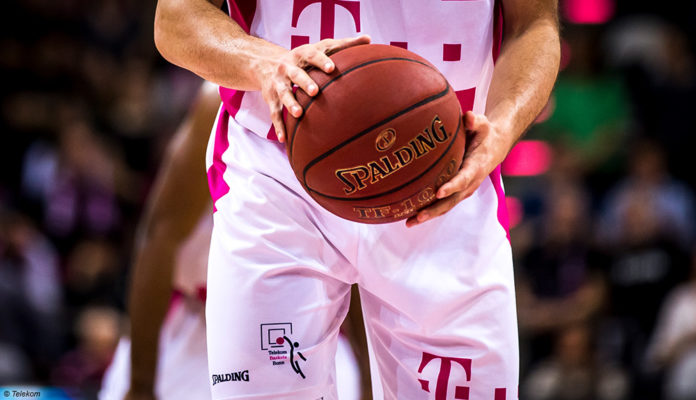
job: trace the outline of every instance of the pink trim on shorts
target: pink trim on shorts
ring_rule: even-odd
[[[197,288],[197,293],[196,293],[199,300],[203,303],[205,303],[207,299],[207,289],[205,286],[201,286]]]
[[[213,153],[213,162],[211,166],[207,171],[207,175],[210,193],[214,204],[214,212],[217,211],[215,204],[218,199],[229,192],[230,188],[224,180],[223,176],[226,169],[226,165],[222,159],[223,153],[229,148],[228,131],[229,114],[225,108],[220,113],[217,123]]]
[[[169,304],[168,309],[164,318],[164,322],[168,321],[171,317],[175,309],[181,306],[183,303],[184,293],[176,289],[174,289],[171,294],[171,296]]]
[[[497,216],[499,221],[501,225],[505,230],[508,241],[510,240],[509,227],[510,225],[508,212],[506,204],[505,194],[502,185],[501,171],[501,167],[499,164],[489,176],[495,189],[497,195],[498,203]]]

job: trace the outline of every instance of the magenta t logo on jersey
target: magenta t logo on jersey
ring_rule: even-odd
[[[441,360],[441,364],[435,388],[435,400],[447,400],[447,388],[452,366],[452,362],[459,365],[464,369],[468,382],[471,378],[472,359],[438,356],[425,352],[424,351],[418,373],[422,373],[423,370],[432,360],[437,359]],[[469,400],[469,387],[465,386],[455,386],[454,399]],[[419,379],[422,389],[427,392],[430,392],[430,381]]]
[[[342,7],[348,11],[351,15],[357,31],[360,32],[360,2],[356,0],[293,0],[292,23],[292,27],[296,29],[299,18],[304,9],[315,3],[320,3],[321,7],[320,39],[334,38],[335,18],[336,7]],[[294,39],[296,42],[298,39]]]

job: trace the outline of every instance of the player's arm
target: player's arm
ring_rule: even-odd
[[[176,252],[193,230],[203,214],[211,207],[204,169],[206,145],[219,107],[220,101],[216,86],[206,82],[202,87],[197,100],[169,145],[163,162],[148,200],[144,216],[140,223],[133,266],[129,299],[129,310],[131,326],[131,379],[128,400],[152,399],[158,355],[157,349],[161,327],[168,308],[173,287],[172,280]]]
[[[407,226],[412,226],[443,214],[474,192],[488,175],[503,161],[512,147],[546,104],[557,75],[560,58],[560,45],[557,15],[557,0],[502,0],[504,31],[502,47],[495,67],[484,114],[466,113],[464,117],[465,127],[468,131],[467,148],[462,167],[458,174],[440,188],[437,193],[438,201],[407,221]]]
[[[280,142],[284,141],[283,105],[294,117],[299,117],[303,111],[291,91],[294,83],[311,96],[318,94],[318,87],[305,71],[305,67],[314,66],[330,74],[334,66],[328,55],[343,48],[370,42],[368,36],[338,40],[326,39],[317,43],[300,46],[290,51],[267,41],[247,34],[239,25],[208,0],[158,0],[155,18],[155,43],[162,56],[172,63],[187,69],[210,81],[230,88],[248,91],[260,91],[269,106],[272,121]]]

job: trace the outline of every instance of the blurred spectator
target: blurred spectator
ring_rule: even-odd
[[[59,164],[55,174],[50,181],[48,196],[44,199],[46,208],[46,225],[55,236],[64,237],[81,230],[88,234],[105,234],[115,229],[118,222],[118,210],[116,206],[114,183],[114,166],[110,156],[91,131],[89,125],[81,121],[69,125],[61,132],[60,143]]]
[[[67,123],[60,132],[58,152],[47,145],[35,144],[30,147],[25,157],[25,192],[34,196],[40,195],[44,210],[44,224],[53,237],[60,240],[61,247],[69,249],[82,235],[109,237],[119,233],[123,225],[120,201],[134,202],[139,196],[140,192],[138,180],[125,165],[113,146],[107,147],[106,143],[93,132],[91,125],[84,120],[79,119]],[[30,178],[32,183],[28,184]]]
[[[552,339],[558,331],[570,325],[587,321],[596,315],[603,301],[604,295],[604,287],[594,259],[594,255],[588,239],[591,226],[587,197],[579,187],[572,185],[558,185],[551,188],[547,202],[547,210],[542,221],[541,232],[536,243],[518,264],[518,299],[519,319],[522,336],[529,339],[532,363],[548,356],[551,351]]]
[[[0,383],[49,383],[50,373],[55,368],[53,384],[74,385],[98,383],[99,368],[113,349],[101,350],[92,328],[111,333],[108,313],[123,306],[125,279],[124,260],[129,257],[132,232],[145,195],[146,183],[160,154],[156,152],[163,135],[171,133],[192,100],[200,79],[161,61],[152,44],[152,25],[155,3],[132,0],[107,0],[98,2],[30,0],[6,3],[0,16],[0,83],[4,89],[0,102],[0,128],[3,134],[0,156],[6,168],[0,169]],[[96,304],[106,309],[91,313],[83,312]],[[75,324],[82,326],[73,333],[68,328]],[[58,359],[62,359],[61,367],[54,368]]]
[[[640,132],[660,142],[669,151],[672,170],[683,179],[689,179],[691,183],[696,183],[696,176],[691,172],[693,148],[696,144],[696,138],[692,135],[683,133],[696,131],[696,121],[692,116],[694,101],[696,97],[696,63],[693,52],[693,45],[683,31],[662,19],[649,15],[627,17],[616,23],[607,36],[608,54],[611,64],[622,70],[628,81],[636,118]],[[692,18],[696,16],[692,3],[683,3],[692,5]]]
[[[31,362],[24,352],[16,345],[9,343],[5,343],[0,340],[0,386],[9,386],[29,382],[34,378]]]
[[[610,243],[615,243],[628,235],[637,234],[642,230],[638,227],[630,227],[636,222],[631,220],[636,212],[641,212],[640,205],[636,205],[636,198],[645,199],[652,208],[649,212],[653,214],[648,222],[657,226],[649,227],[655,230],[654,234],[688,247],[693,242],[695,229],[694,222],[694,196],[692,191],[683,183],[671,177],[667,169],[665,154],[657,143],[644,139],[634,144],[630,155],[628,176],[617,184],[609,193],[603,212],[600,232],[602,239]],[[628,209],[634,205],[639,208],[632,211]],[[645,229],[642,233],[648,233],[651,229]]]
[[[78,243],[70,253],[67,260],[65,280],[66,304],[73,315],[77,313],[83,308],[92,304],[120,305],[122,296],[124,275],[122,260],[118,255],[113,245],[105,240],[85,239]]]
[[[120,335],[122,319],[121,315],[114,309],[105,307],[90,307],[81,312],[74,327],[78,342],[76,347],[64,355],[54,370],[51,378],[55,385],[65,385],[69,387],[80,387],[88,398],[95,398],[103,375],[110,362]]]
[[[696,399],[696,251],[692,256],[690,281],[681,285],[670,292],[661,310],[648,353],[648,368],[663,370],[666,375],[663,393],[666,400],[685,400]]]
[[[633,380],[633,399],[653,399],[659,396],[659,377],[642,368],[648,341],[653,329],[660,304],[670,290],[685,279],[688,265],[688,257],[672,236],[665,234],[659,216],[660,207],[657,203],[658,198],[643,190],[638,190],[624,197],[624,204],[618,219],[618,238],[606,246],[607,254],[606,278],[608,282],[610,297],[608,312],[608,318],[604,333],[606,356],[612,360],[617,360],[630,367]]]
[[[133,58],[128,60],[120,76],[121,81],[118,87],[118,96],[111,108],[109,117],[111,121],[110,125],[121,134],[129,136],[140,136],[151,132],[152,108],[153,108],[151,74],[148,64],[143,60]]]
[[[0,215],[0,306],[0,343],[5,342],[4,349],[14,360],[31,359],[33,373],[41,376],[58,355],[60,350],[62,334],[60,325],[61,299],[61,284],[59,276],[57,254],[48,240],[37,231],[25,217],[16,214]]]
[[[526,380],[522,382],[521,397],[528,400],[617,400],[628,399],[628,380],[624,371],[614,366],[599,361],[592,343],[591,332],[588,326],[583,324],[577,324],[562,330],[557,336],[553,355],[533,369]]]
[[[58,156],[54,146],[44,141],[38,140],[30,145],[24,157],[22,165],[22,180],[21,184],[23,194],[29,199],[37,202],[41,202],[49,196],[49,189],[55,176],[58,165]]]

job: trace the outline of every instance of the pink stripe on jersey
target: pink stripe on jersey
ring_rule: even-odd
[[[256,12],[257,0],[227,0],[230,17],[243,28],[245,32],[250,33],[251,25]],[[219,91],[224,108],[228,115],[235,118],[241,107],[241,103],[245,92],[243,91],[226,88],[221,86]],[[268,138],[277,140],[275,133],[272,127],[268,134]]]
[[[233,1],[227,0],[230,17],[243,28],[245,32],[250,33],[250,29],[256,9],[256,0],[231,0]],[[220,87],[220,93],[222,101],[228,113],[234,118],[239,110],[244,92],[222,87]]]
[[[219,91],[224,107],[228,114],[234,118],[241,107],[241,103],[245,92],[227,88],[221,86]]]
[[[496,0],[494,7],[494,32],[492,54],[493,60],[495,64],[499,55],[502,44],[504,22],[503,17],[502,3],[500,0]]]
[[[472,88],[463,90],[455,91],[456,96],[460,104],[463,113],[465,113],[472,110],[474,105],[476,88]]]
[[[217,211],[215,203],[221,197],[229,192],[230,188],[224,180],[223,176],[226,169],[226,165],[222,159],[222,155],[229,148],[228,133],[228,129],[229,115],[226,109],[223,109],[218,118],[213,151],[213,162],[207,173],[209,188],[214,205],[214,212]]]
[[[497,213],[498,219],[501,225],[505,230],[508,241],[510,241],[510,235],[509,231],[510,223],[508,211],[504,191],[502,186],[501,165],[498,165],[494,171],[489,176],[497,193],[498,201],[498,206]],[[492,54],[494,65],[500,53],[502,43],[504,26],[502,4],[501,0],[496,0],[494,7],[494,20]],[[498,392],[496,389],[496,400],[498,400]],[[505,395],[503,391],[503,400]]]
[[[250,33],[250,28],[256,9],[256,0],[228,0],[227,3],[231,18],[236,22],[248,33]]]
[[[498,203],[497,216],[499,221],[501,225],[504,229],[506,233],[508,240],[510,240],[509,227],[510,225],[508,212],[506,203],[505,194],[502,185],[501,171],[501,167],[499,164],[489,176],[495,189],[497,195]]]
[[[267,134],[266,138],[270,140],[277,141],[278,141],[278,138],[276,133],[275,128],[272,124]]]

